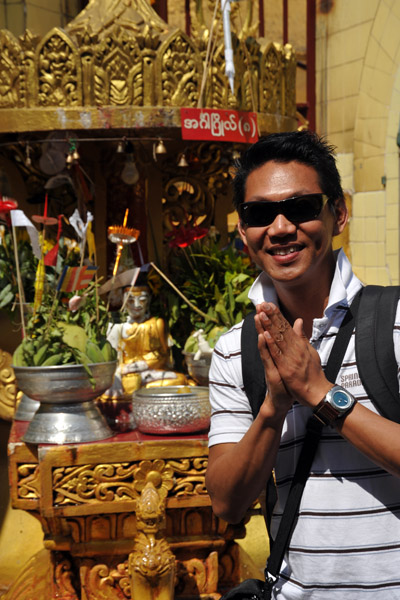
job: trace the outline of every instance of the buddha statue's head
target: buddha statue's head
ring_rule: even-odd
[[[124,303],[131,321],[140,323],[148,319],[149,317],[150,291],[148,287],[144,286],[136,286],[132,288],[129,287],[124,290]]]

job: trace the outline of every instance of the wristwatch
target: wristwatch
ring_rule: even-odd
[[[346,389],[339,385],[334,385],[313,411],[316,418],[325,425],[329,425],[332,426],[337,419],[342,417],[348,413],[353,407],[356,402],[356,400]]]

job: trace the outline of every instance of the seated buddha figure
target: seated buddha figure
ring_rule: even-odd
[[[114,324],[110,329],[107,337],[118,353],[119,364],[116,373],[113,386],[106,395],[129,395],[141,387],[175,386],[188,383],[185,375],[168,369],[170,355],[165,327],[163,319],[158,317],[151,317],[149,313],[150,294],[148,287],[135,287],[125,289],[124,302],[128,316],[124,323]]]

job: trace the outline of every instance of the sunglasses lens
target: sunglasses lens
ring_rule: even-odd
[[[277,202],[261,201],[250,202],[242,204],[240,208],[240,216],[242,221],[249,227],[264,227],[270,225],[274,221],[278,214],[282,214],[290,221],[296,223],[300,223],[316,219],[319,215],[323,207],[325,195],[321,194],[311,194],[309,195],[301,196]]]
[[[299,223],[316,219],[322,210],[323,203],[323,199],[322,195],[310,195],[297,198],[293,201],[293,205],[287,209],[287,213],[283,212],[287,218],[291,221]]]
[[[259,226],[263,227],[271,224],[274,220],[276,216],[276,213],[273,206],[270,206],[274,203],[266,202],[253,202],[243,205],[243,215],[242,219],[248,226],[253,227]]]

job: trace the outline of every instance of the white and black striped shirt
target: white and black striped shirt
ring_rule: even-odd
[[[325,427],[301,501],[299,516],[274,594],[277,600],[317,599],[364,600],[368,598],[383,600],[400,599],[400,479],[391,475],[373,463],[332,429]],[[241,323],[220,338],[214,351],[210,375],[210,394],[212,412],[209,445],[239,441],[252,423],[252,414],[243,386],[240,343]],[[322,364],[325,365],[347,307],[362,284],[353,273],[345,254],[340,250],[328,304],[323,317],[314,321],[311,343],[319,352]],[[305,434],[305,425],[310,414],[310,409],[296,403],[286,417],[275,469],[279,497],[272,518],[272,534],[276,534]],[[337,378],[337,383],[347,388],[363,405],[376,412],[363,387],[357,371],[353,334]],[[255,305],[263,301],[276,301],[276,295],[267,276],[263,272],[255,282],[249,295]],[[393,333],[398,365],[400,363],[400,309],[398,309]]]

